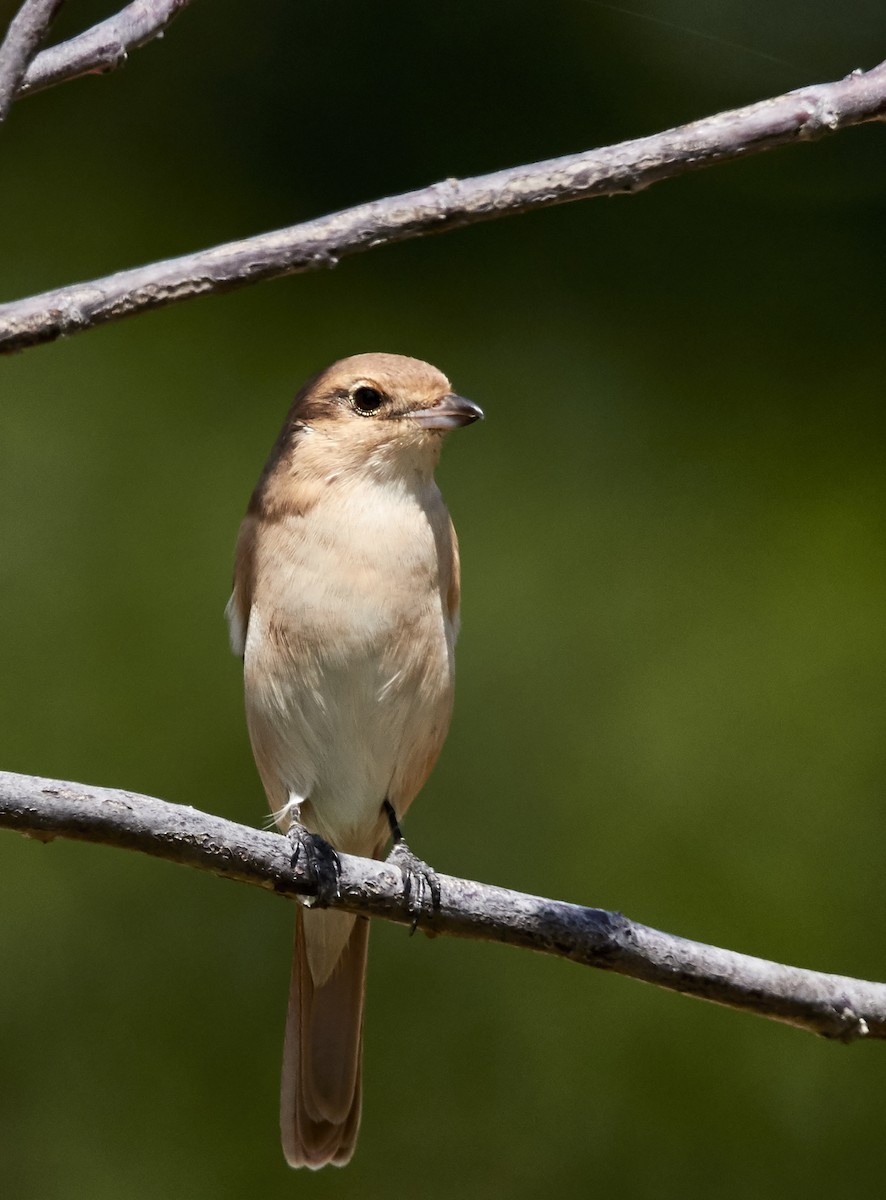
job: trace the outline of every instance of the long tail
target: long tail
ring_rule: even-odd
[[[344,1166],[353,1154],[360,1122],[361,1100],[362,1035],[369,920],[356,917],[344,948],[330,976],[319,986],[315,985],[308,961],[304,924],[307,916],[299,907],[296,920],[295,941],[284,1046],[281,1091],[281,1132],[283,1151],[290,1166],[316,1169],[328,1164]],[[327,914],[307,914],[308,920]]]

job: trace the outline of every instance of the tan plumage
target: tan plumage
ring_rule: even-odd
[[[453,693],[453,650],[458,627],[459,575],[457,540],[433,474],[445,431],[481,417],[478,407],[455,396],[443,374],[423,362],[395,355],[367,354],[344,359],[314,378],[298,394],[253,495],[237,543],[233,592],[227,611],[234,652],[243,655],[247,720],[254,756],[275,820],[282,831],[296,820],[343,852],[380,858],[389,831],[382,804],[388,799],[401,818],[428,777],[448,731]],[[294,1166],[344,1165],[352,1155],[360,1117],[363,1004],[368,922],[335,910],[298,911],[281,1091],[281,1132],[286,1159]]]

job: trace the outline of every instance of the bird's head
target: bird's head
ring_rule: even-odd
[[[269,503],[280,489],[306,489],[363,473],[384,479],[431,478],[445,433],[483,418],[482,410],[476,404],[454,393],[448,379],[435,367],[416,359],[388,353],[363,353],[340,360],[308,381],[296,396],[255,495]]]

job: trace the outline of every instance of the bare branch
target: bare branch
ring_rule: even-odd
[[[263,280],[337,265],[339,258],[380,246],[487,220],[590,197],[636,192],[655,182],[730,159],[736,159],[791,142],[811,140],[845,127],[883,118],[886,113],[886,62],[866,73],[858,71],[837,82],[806,88],[648,137],[601,149],[462,180],[452,179],[415,191],[362,205],[295,226],[49,292],[0,306],[0,352],[11,352],[178,301],[228,290]]]
[[[0,123],[4,122],[16,96],[27,69],[57,12],[65,0],[26,0],[10,24],[6,36],[0,48]]]
[[[815,85],[631,142],[463,180],[454,179],[279,230],[68,287],[0,306],[0,353],[8,353],[178,301],[340,263],[339,258],[395,242],[579,199],[638,191],[660,180],[789,143],[813,139],[846,127],[886,116],[886,61],[867,73],[855,72],[836,83]]]
[[[125,64],[129,52],[160,36],[172,20],[192,0],[134,0],[119,12],[73,38],[43,51],[32,61],[24,76],[16,98],[37,93],[55,85],[91,73],[107,73]]]
[[[773,1019],[831,1038],[886,1037],[886,985],[790,967],[676,937],[633,922],[621,914],[559,902],[449,876],[441,876],[441,911],[425,925],[429,932],[505,943],[558,956]],[[57,836],[132,849],[290,896],[309,896],[310,886],[291,870],[289,841],[274,833],[257,831],[193,809],[134,793],[0,772],[0,825],[48,842]],[[336,907],[410,925],[399,868],[342,854],[341,895]]]

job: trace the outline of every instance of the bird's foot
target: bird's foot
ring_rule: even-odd
[[[412,919],[411,933],[414,933],[421,919],[431,921],[439,913],[441,902],[441,893],[439,879],[435,871],[425,862],[416,856],[401,837],[393,846],[385,863],[398,867],[402,873],[404,884],[404,894],[407,910]]]
[[[297,822],[292,822],[286,834],[292,850],[290,864],[297,878],[311,886],[311,893],[303,898],[307,907],[327,907],[329,903],[339,897],[340,864],[338,855],[332,846]]]

